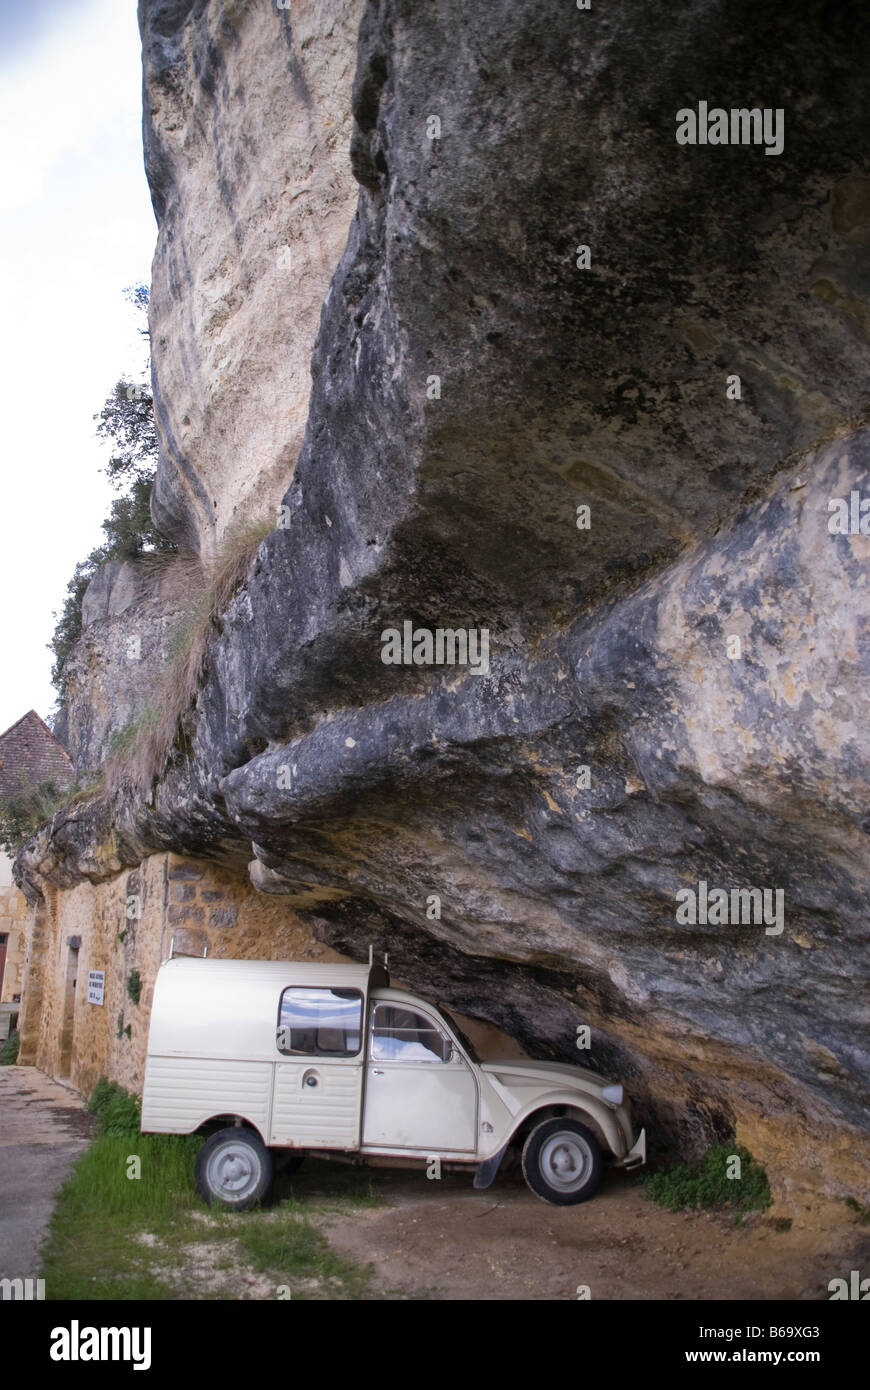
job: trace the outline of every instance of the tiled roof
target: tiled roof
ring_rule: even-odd
[[[28,785],[36,786],[39,782],[50,780],[60,785],[71,783],[73,776],[72,764],[67,754],[37,713],[32,709],[0,736],[0,800],[9,798]]]

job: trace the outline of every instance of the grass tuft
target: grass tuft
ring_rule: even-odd
[[[63,807],[88,795],[92,788],[47,779],[34,783],[25,775],[16,793],[0,801],[0,845],[10,857],[14,858],[20,848]]]
[[[123,1136],[140,1136],[140,1123],[141,1103],[138,1097],[103,1076],[98,1081],[93,1090],[87,1106],[88,1111],[97,1118],[100,1135]]]
[[[693,1164],[680,1164],[666,1171],[650,1174],[644,1180],[645,1193],[658,1205],[674,1210],[706,1208],[743,1212],[763,1209],[770,1205],[771,1195],[767,1176],[763,1168],[743,1146],[725,1143],[712,1147],[701,1160]],[[741,1161],[741,1177],[728,1178],[729,1162],[735,1155]]]

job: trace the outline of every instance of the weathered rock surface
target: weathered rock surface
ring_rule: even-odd
[[[111,561],[100,567],[84,594],[82,606],[83,633],[65,664],[66,693],[63,730],[78,780],[85,783],[112,750],[114,741],[133,725],[153,696],[156,676],[166,664],[173,631],[184,615],[187,597],[171,567],[145,559],[138,561]]]
[[[155,409],[163,449],[154,512],[162,529],[208,552],[239,517],[275,515],[303,440],[310,384],[309,361],[324,293],[344,247],[357,190],[347,158],[351,121],[349,100],[362,0],[313,0],[280,9],[273,0],[146,0],[141,0],[140,19],[143,39],[146,166],[160,231],[153,265],[150,323],[155,361]]]
[[[864,95],[870,20],[861,5],[784,7],[708,0],[674,14],[639,2],[585,11],[531,1],[369,0],[359,36],[351,159],[361,190],[345,253],[323,305],[304,446],[286,497],[291,527],[270,534],[213,641],[188,745],[147,806],[122,798],[65,812],[18,860],[31,885],[105,878],[160,847],[241,863],[254,849],[256,886],[286,893],[329,945],[361,957],[372,940],[389,950],[396,973],[466,1013],[491,1020],[543,1055],[572,1058],[577,1023],[593,1026],[592,1065],[624,1075],[658,1147],[691,1147],[735,1129],[767,1165],[780,1190],[869,1195],[868,982],[868,536],[831,534],[829,499],[868,494],[870,126]],[[162,407],[192,421],[176,458],[161,461],[160,506],[205,537],[194,477],[211,497],[208,469],[230,479],[238,455],[187,408],[178,360],[195,349],[207,390],[218,380],[197,302],[195,253],[189,277],[163,272],[181,218],[200,245],[223,204],[218,180],[173,185],[153,149],[148,159],[162,237],[153,293],[155,370]],[[491,672],[382,664],[381,632],[411,619],[419,627],[488,628]],[[675,112],[698,103],[784,108],[785,148],[677,146]],[[675,893],[699,885],[783,892],[783,926],[679,924]],[[214,1],[209,5],[143,4],[147,72],[163,42],[179,53],[248,10]],[[276,424],[271,409],[239,404],[249,458],[267,457]],[[284,325],[273,262],[273,302],[237,328],[240,353]],[[215,83],[179,65],[177,101],[196,108]],[[252,85],[229,120],[236,131],[268,109]],[[292,142],[268,166],[294,168]],[[591,506],[591,529],[577,529],[577,506]],[[576,268],[578,245],[591,247],[591,269]],[[726,397],[728,375],[741,376],[741,399]]]

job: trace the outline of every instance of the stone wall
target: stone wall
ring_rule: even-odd
[[[335,952],[317,942],[283,901],[258,895],[248,882],[205,861],[186,860],[171,854],[151,856],[137,869],[97,886],[85,883],[67,891],[47,890],[46,905],[31,909],[28,969],[21,1025],[21,1061],[66,1080],[86,1096],[102,1074],[130,1089],[141,1092],[154,981],[161,961],[169,956],[173,940],[176,953],[242,958],[341,959]],[[71,951],[78,948],[72,1030],[65,1026],[65,1000]],[[104,1005],[87,1003],[88,971],[106,972]],[[135,971],[141,984],[138,1003],[130,996],[135,984]]]
[[[28,905],[23,895],[15,886],[0,887],[0,935],[7,936],[5,966],[0,997],[0,1003],[11,1003],[16,995],[21,995],[25,953],[25,940],[24,931]]]

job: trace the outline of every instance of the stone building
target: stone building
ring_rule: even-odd
[[[40,783],[51,782],[60,789],[70,784],[73,774],[72,762],[67,752],[35,710],[31,710],[0,735],[0,801],[7,801],[23,791],[38,787]]]
[[[43,900],[29,907],[25,990],[20,1023],[20,1063],[33,1065],[87,1094],[103,1074],[134,1091],[141,1089],[153,987],[159,964],[172,953],[239,958],[340,959],[335,953],[313,941],[310,933],[280,899],[264,897],[241,877],[210,862],[168,854],[148,856],[136,871],[122,873],[105,884],[82,883],[68,890],[46,889]]]
[[[17,1008],[2,1009],[4,1005],[17,1006],[21,1000],[25,947],[25,929],[27,906],[24,896],[14,884],[12,876],[12,865],[7,855],[0,853],[0,1043],[5,1039],[10,1027],[14,1026]]]
[[[0,735],[0,803],[45,783],[61,788],[71,782],[72,764],[66,752],[37,713],[32,709]],[[0,1042],[15,1024],[22,993],[25,952],[25,927],[27,906],[24,896],[13,881],[11,860],[0,851]]]

